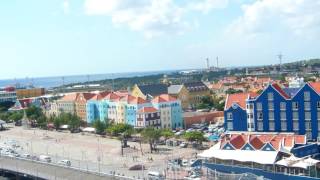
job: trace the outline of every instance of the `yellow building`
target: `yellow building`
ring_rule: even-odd
[[[33,97],[43,96],[45,93],[45,89],[43,88],[34,88],[30,89],[18,89],[16,90],[17,98],[19,99]]]
[[[135,84],[131,92],[131,95],[135,97],[139,97],[144,99],[148,99],[149,97],[153,97],[158,96],[162,94],[167,94],[168,92],[168,86],[164,84],[155,84],[143,85],[139,85]]]
[[[189,103],[189,93],[185,86],[183,85],[172,85],[168,87],[168,94],[180,100],[181,101],[181,105],[182,109],[186,109],[189,108],[190,104]]]
[[[185,83],[183,84],[186,89],[187,89],[188,93],[189,105],[191,108],[195,108],[201,101],[202,97],[211,95],[210,94],[210,91],[208,87],[202,82],[193,82],[189,83]]]

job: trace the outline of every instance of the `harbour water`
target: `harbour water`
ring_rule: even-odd
[[[0,80],[0,87],[3,87],[10,86],[18,84],[22,86],[27,86],[32,84],[33,86],[38,87],[50,88],[60,86],[64,83],[65,84],[78,83],[90,81],[94,81],[108,79],[123,78],[128,77],[143,76],[161,74],[165,73],[166,74],[175,72],[177,71],[173,70],[171,71],[155,71],[143,72],[121,73],[97,74],[89,75],[81,75],[52,77],[48,77],[30,78],[32,77],[18,79],[14,79]]]

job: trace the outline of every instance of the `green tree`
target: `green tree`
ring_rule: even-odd
[[[174,132],[173,134],[172,130],[168,129],[164,129],[162,130],[161,131],[161,137],[162,135],[165,139],[166,140],[174,136]]]
[[[9,119],[15,121],[15,122],[21,120],[23,117],[23,112],[19,111],[18,111],[11,113],[11,115],[9,117]]]
[[[148,127],[143,130],[141,134],[143,139],[149,143],[150,147],[151,154],[154,151],[152,150],[156,150],[156,143],[159,139],[161,136],[161,130],[153,128],[154,127]]]
[[[203,144],[201,143],[206,140],[203,133],[199,131],[194,131],[192,132],[186,132],[184,136],[184,138],[188,141],[195,141],[199,143],[199,144]]]
[[[230,94],[241,93],[244,91],[240,90],[236,90],[232,88],[229,88],[226,92],[226,94]]]
[[[71,115],[71,117],[68,121],[69,129],[72,133],[73,132],[78,129],[80,128],[81,120],[77,115]]]
[[[26,109],[26,113],[27,117],[31,120],[38,120],[42,115],[43,117],[43,113],[41,108],[35,106],[31,106]]]
[[[56,130],[59,130],[59,128],[62,124],[62,121],[60,116],[56,116],[55,118],[54,116],[53,124],[54,122],[54,126]]]
[[[100,134],[104,134],[106,131],[107,126],[107,122],[105,121],[96,120],[93,122],[93,126],[96,130],[96,133],[102,135]]]
[[[107,128],[107,132],[114,136],[117,136],[123,133],[124,134],[127,136],[130,136],[131,135],[133,131],[133,127],[127,124],[120,123],[118,124],[112,124]]]
[[[2,120],[8,122],[9,120],[9,114],[6,112],[2,113],[0,113],[0,120]]]

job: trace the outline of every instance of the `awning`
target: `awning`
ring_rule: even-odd
[[[280,161],[276,162],[277,165],[286,166],[287,168],[288,164],[288,161],[285,159],[281,159]]]
[[[215,158],[223,160],[233,160],[243,162],[253,162],[261,164],[274,164],[275,161],[277,157],[278,153],[277,151],[264,151],[256,150],[258,151],[244,150],[225,150],[219,149],[220,144],[218,142],[218,144],[198,155],[199,157],[208,158]]]

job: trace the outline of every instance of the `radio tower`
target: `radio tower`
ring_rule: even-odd
[[[219,66],[219,57],[217,55],[216,60],[216,67],[218,70]]]
[[[210,65],[209,58],[206,59],[207,70],[210,70]]]

